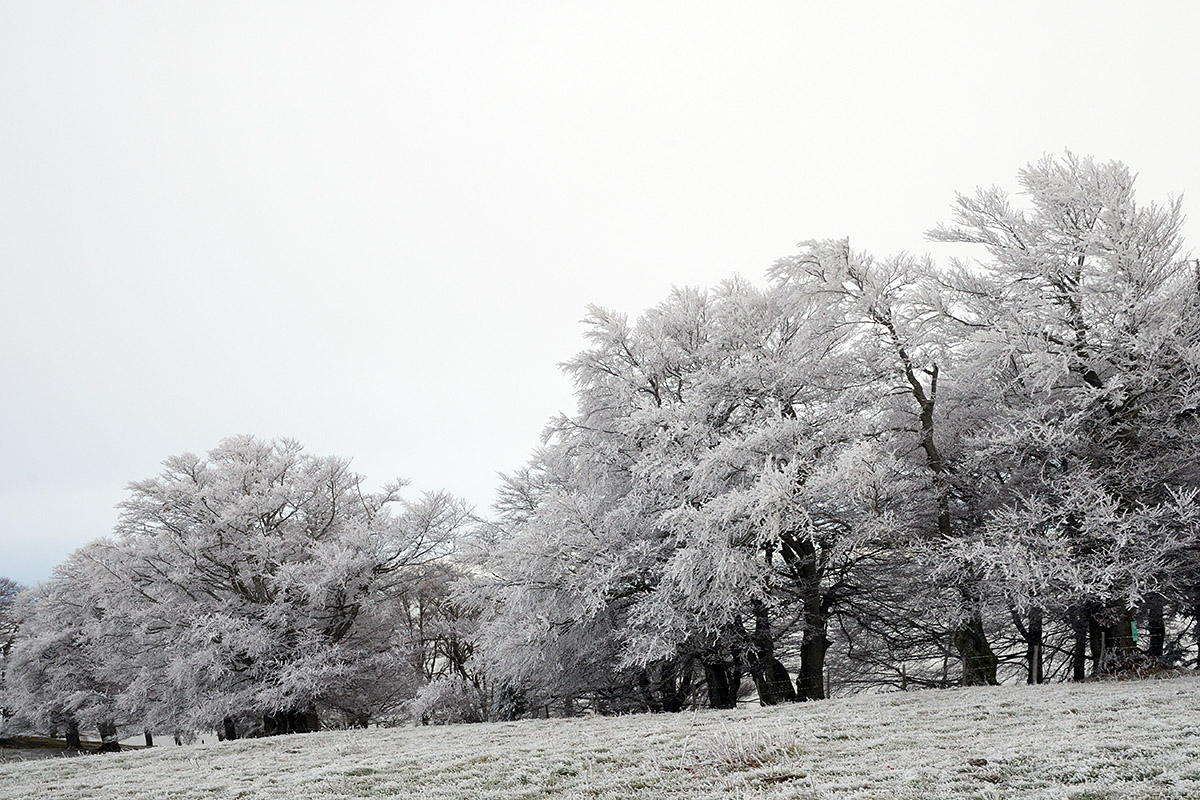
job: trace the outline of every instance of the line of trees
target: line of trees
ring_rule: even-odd
[[[578,712],[671,711],[700,704],[725,709],[750,696],[767,705],[883,686],[906,688],[1078,679],[1108,672],[1196,665],[1200,628],[1200,274],[1182,255],[1180,203],[1139,205],[1127,167],[1066,154],[1022,169],[1020,198],[994,188],[958,196],[951,223],[930,231],[931,240],[973,247],[976,258],[943,266],[906,254],[878,260],[843,241],[808,241],[770,268],[765,287],[734,278],[709,291],[682,288],[636,320],[596,307],[587,316],[588,347],[564,366],[577,385],[578,411],[554,419],[529,464],[504,478],[493,518],[482,521],[445,493],[403,503],[399,483],[369,494],[344,460],[308,456],[294,443],[231,438],[207,456],[170,458],[158,478],[132,484],[114,537],[80,549],[46,583],[18,595],[0,586],[5,713],[9,724],[77,734],[87,724],[114,746],[118,728],[179,733],[217,727],[225,736],[310,730],[324,723],[442,722]]]
[[[578,386],[578,413],[555,420],[532,463],[505,481],[489,551],[461,595],[478,609],[485,671],[551,703],[587,701],[605,709],[677,709],[702,687],[713,707],[728,707],[751,682],[761,703],[823,698],[830,687],[993,684],[1008,674],[1036,682],[1152,665],[1196,664],[1197,566],[1200,367],[1200,295],[1196,270],[1181,257],[1181,205],[1138,205],[1127,167],[1068,155],[1020,171],[1021,199],[995,188],[957,197],[953,222],[930,232],[932,240],[973,246],[979,258],[942,267],[907,254],[878,260],[840,241],[807,242],[772,267],[764,289],[733,279],[711,291],[679,290],[633,323],[620,314],[593,308],[588,318],[590,347],[565,366]]]

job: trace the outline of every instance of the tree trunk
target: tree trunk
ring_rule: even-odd
[[[1088,615],[1083,607],[1075,607],[1069,612],[1074,634],[1074,645],[1072,653],[1072,680],[1077,681],[1086,680],[1088,635],[1089,630]]]
[[[998,660],[987,641],[983,628],[981,613],[976,609],[967,620],[963,621],[954,632],[953,640],[960,657],[962,665],[961,686],[987,685],[998,685],[997,672]]]
[[[767,604],[756,598],[753,602],[755,617],[755,625],[750,662],[751,675],[755,683],[761,706],[772,706],[783,702],[797,700],[797,693],[786,667],[774,656],[774,644]]]
[[[1139,660],[1139,654],[1133,636],[1133,630],[1136,618],[1132,610],[1124,607],[1106,609],[1101,626],[1102,638],[1104,645],[1104,651],[1100,667],[1100,673],[1107,674],[1120,671],[1129,667]]]
[[[238,739],[238,735],[234,719],[230,717],[226,717],[223,721],[223,738],[230,741]]]
[[[954,537],[948,481],[952,471],[937,445],[935,435],[935,409],[938,385],[939,368],[936,363],[930,364],[928,389],[923,385],[905,346],[890,317],[877,316],[875,321],[886,328],[899,358],[913,397],[918,404],[920,426],[919,443],[925,453],[927,465],[933,474],[937,491],[937,525],[939,537],[947,540]],[[954,633],[953,640],[962,664],[962,685],[998,685],[996,674],[998,661],[987,640],[982,623],[980,597],[977,591],[978,581],[972,574],[967,576],[965,585],[960,587],[968,618]]]
[[[742,674],[740,659],[735,652],[732,662],[723,662],[709,661],[704,663],[710,707],[716,709],[731,709],[736,707],[741,684]]]
[[[777,704],[783,702],[794,702],[801,699],[792,681],[788,669],[776,658],[772,658],[769,663],[765,665],[763,679],[763,688],[759,691],[765,691],[772,699],[772,704]]]
[[[1195,664],[1195,669],[1200,669],[1200,587],[1197,587],[1196,594],[1195,603],[1193,607],[1193,617],[1196,623],[1195,632],[1195,637],[1197,645],[1197,658]]]
[[[1043,613],[1041,608],[1033,608],[1030,612],[1030,617],[1027,632],[1027,684],[1041,684],[1043,680],[1043,661],[1042,657],[1043,635]]]
[[[154,746],[153,735],[151,730],[148,729],[144,731],[145,746],[149,748]]]
[[[119,744],[117,726],[111,721],[106,721],[99,724],[98,728],[101,739],[101,743],[100,752],[119,752],[121,748]]]
[[[65,735],[66,741],[66,749],[74,751],[78,751],[82,750],[81,740],[78,722],[74,719],[69,719],[66,724],[66,731]]]
[[[692,662],[686,658],[681,669],[674,660],[663,663],[659,677],[659,693],[663,711],[673,713],[682,711],[692,687]]]
[[[1103,664],[1106,659],[1108,643],[1104,635],[1103,628],[1097,618],[1095,611],[1091,610],[1087,618],[1087,629],[1088,633],[1093,676],[1101,674]]]
[[[791,564],[797,575],[804,620],[801,647],[801,664],[796,683],[798,700],[819,700],[825,698],[824,666],[826,653],[830,643],[827,634],[827,614],[821,589],[823,571],[819,562],[816,545],[810,539],[802,538],[795,541],[796,560]]]

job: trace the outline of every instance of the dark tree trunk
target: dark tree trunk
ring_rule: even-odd
[[[223,721],[223,739],[230,741],[238,739],[238,733],[234,719],[230,717],[226,717]]]
[[[495,719],[502,721],[513,721],[521,718],[527,712],[527,702],[524,693],[510,684],[505,684],[501,690],[495,706]]]
[[[151,730],[145,730],[144,733],[145,746],[148,748],[154,746],[153,735]]]
[[[824,679],[825,656],[830,643],[827,634],[827,613],[821,588],[823,570],[815,542],[806,538],[796,538],[792,543],[792,548],[783,550],[796,576],[802,604],[804,625],[801,646],[801,663],[796,682],[796,695],[798,700],[817,700],[825,698]]]
[[[98,725],[101,742],[100,752],[118,752],[121,750],[118,739],[118,733],[116,725],[109,720]]]
[[[935,436],[935,410],[938,386],[939,368],[935,362],[928,367],[928,391],[922,381],[901,337],[897,331],[891,318],[877,314],[874,320],[886,328],[901,364],[913,397],[919,408],[920,433],[919,440],[937,487],[937,527],[940,538],[949,539],[954,535],[948,483],[952,470],[938,448]],[[983,626],[977,578],[968,574],[965,585],[960,588],[968,618],[954,633],[953,640],[962,664],[962,685],[998,685],[996,674],[998,661],[987,640]]]
[[[692,675],[693,669],[690,659],[686,659],[681,668],[673,661],[663,663],[659,677],[659,693],[663,711],[673,713],[682,711],[692,687]]]
[[[1093,675],[1111,674],[1127,667],[1139,657],[1133,635],[1135,619],[1133,612],[1125,607],[1091,608],[1086,623],[1090,640],[1090,650]]]
[[[1087,655],[1089,624],[1087,611],[1081,607],[1076,607],[1069,612],[1074,634],[1074,644],[1072,654],[1072,680],[1077,681],[1084,681],[1087,676]]]
[[[740,659],[736,654],[732,662],[719,662],[709,661],[704,664],[710,707],[716,709],[731,709],[736,707],[742,676]]]
[[[78,722],[72,718],[66,724],[66,730],[65,734],[66,742],[66,746],[68,750],[78,751],[82,750],[81,740]]]
[[[998,661],[987,640],[983,629],[982,616],[976,606],[971,615],[958,626],[954,633],[954,645],[960,656],[962,667],[961,686],[987,685],[998,685],[997,673]]]
[[[1140,658],[1133,635],[1136,618],[1132,609],[1118,607],[1107,610],[1103,627],[1105,646],[1105,656],[1101,669],[1106,672],[1118,671],[1128,667]]]
[[[977,588],[977,582],[973,577],[969,577],[966,584],[959,588],[962,603],[967,612],[967,616],[954,631],[952,640],[961,662],[961,674],[960,685],[965,686],[988,685],[998,685],[997,673],[998,661],[987,640],[983,625],[982,600]]]
[[[801,700],[818,700],[825,699],[824,678],[824,661],[829,642],[823,630],[813,636],[806,627],[801,648],[801,669],[797,679],[797,698]]]
[[[1026,644],[1027,684],[1039,684],[1043,682],[1043,609],[1035,607],[1030,609],[1028,625],[1024,624],[1019,611],[1015,605],[1010,605],[1010,612],[1015,626]]]
[[[772,699],[774,704],[785,702],[794,702],[800,699],[787,668],[776,658],[772,658],[769,663],[765,666],[763,678],[763,688],[759,691],[765,691]]]
[[[1197,587],[1195,603],[1192,610],[1196,624],[1195,631],[1195,637],[1197,645],[1197,657],[1195,667],[1200,670],[1200,587]]]
[[[1027,640],[1027,684],[1041,684],[1043,680],[1043,658],[1042,654],[1043,638],[1043,611],[1039,608],[1033,608],[1030,612]]]
[[[788,671],[774,655],[774,644],[767,604],[756,598],[753,602],[755,617],[755,624],[752,649],[749,664],[761,705],[768,706],[798,699]]]
[[[1165,626],[1165,610],[1164,599],[1162,595],[1155,594],[1150,597],[1147,606],[1147,656],[1161,662],[1164,657],[1166,633]]]

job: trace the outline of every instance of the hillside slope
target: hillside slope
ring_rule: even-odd
[[[999,687],[866,696],[779,708],[508,723],[416,729],[334,732],[34,762],[0,765],[0,797],[12,800],[251,798],[398,797],[513,800],[520,798],[921,798],[1061,798],[1073,800],[1200,797],[1200,677],[1152,681],[1030,687]]]

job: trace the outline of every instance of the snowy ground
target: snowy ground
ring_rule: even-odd
[[[166,746],[138,752],[0,765],[0,797],[10,800],[158,798],[259,798],[397,797],[515,800],[519,798],[914,798],[1060,798],[1072,800],[1200,797],[1200,677],[1154,681],[937,691],[867,696],[780,708],[491,724],[418,729],[337,732],[182,747]]]

